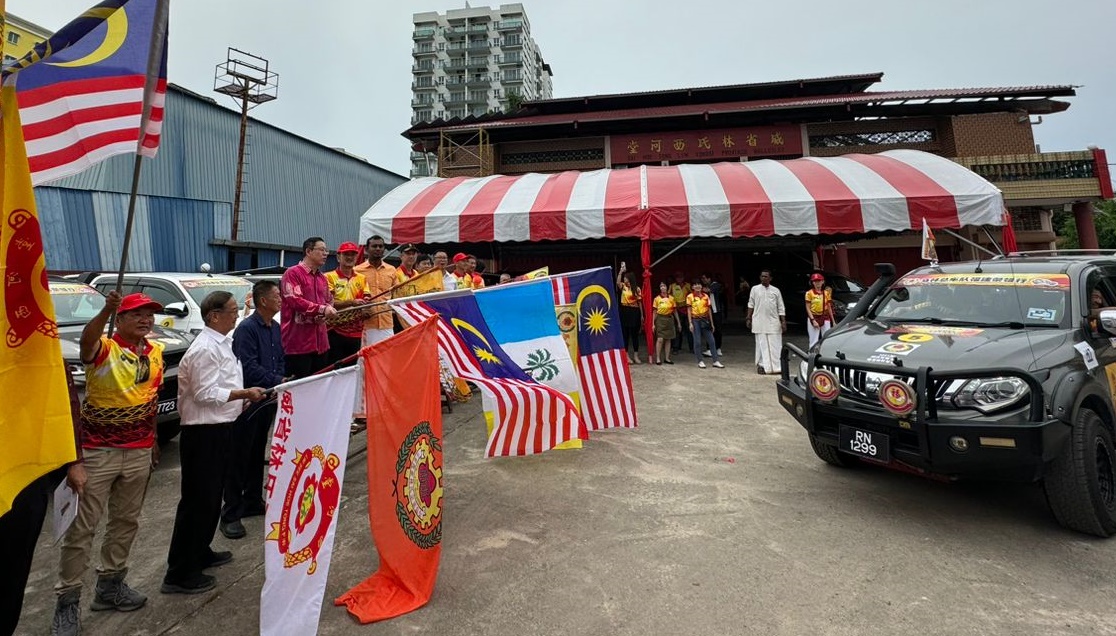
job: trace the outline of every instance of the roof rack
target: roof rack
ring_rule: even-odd
[[[1053,250],[1032,250],[1011,252],[1005,255],[1005,257],[1051,256],[1116,256],[1116,249],[1057,249]]]

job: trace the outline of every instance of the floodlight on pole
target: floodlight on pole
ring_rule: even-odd
[[[231,240],[238,241],[245,175],[248,111],[256,106],[277,99],[278,85],[278,75],[269,69],[268,60],[229,46],[226,61],[216,66],[214,91],[231,96],[241,108],[241,118],[235,190],[232,215]]]

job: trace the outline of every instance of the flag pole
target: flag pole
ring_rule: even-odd
[[[157,88],[165,55],[169,14],[169,0],[158,0],[153,20],[144,90],[144,101],[136,150],[122,251],[115,289],[117,294],[122,294],[123,278],[127,265],[130,248],[143,157],[140,153],[143,148],[147,133],[147,126],[151,117],[151,97]],[[114,310],[108,321],[108,337],[112,336],[117,312]]]

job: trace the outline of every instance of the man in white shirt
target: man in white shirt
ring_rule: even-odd
[[[770,270],[762,270],[760,277],[760,285],[752,287],[749,296],[747,314],[747,325],[752,331],[755,337],[757,374],[768,374],[781,373],[780,357],[782,346],[782,335],[786,330],[785,306],[780,291],[771,284],[772,277]]]
[[[457,280],[452,272],[452,268],[449,269],[449,263],[448,254],[443,251],[439,251],[434,254],[434,267],[440,269],[443,273],[443,287],[445,291],[455,290],[457,285]]]
[[[203,300],[200,309],[205,325],[180,362],[178,370],[178,404],[181,420],[180,447],[181,493],[168,555],[168,568],[161,587],[163,593],[197,594],[215,587],[216,579],[202,570],[232,561],[231,551],[215,552],[210,546],[220,519],[225,461],[231,440],[232,424],[245,406],[244,400],[255,402],[265,398],[265,390],[259,387],[243,388],[243,370],[233,351],[231,333],[236,324],[238,305],[236,299],[227,291],[214,291]]]

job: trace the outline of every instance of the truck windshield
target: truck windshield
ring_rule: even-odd
[[[1007,326],[1066,327],[1069,323],[1069,277],[1064,275],[940,274],[906,276],[889,289],[874,311],[873,317],[878,320],[893,321]]]

